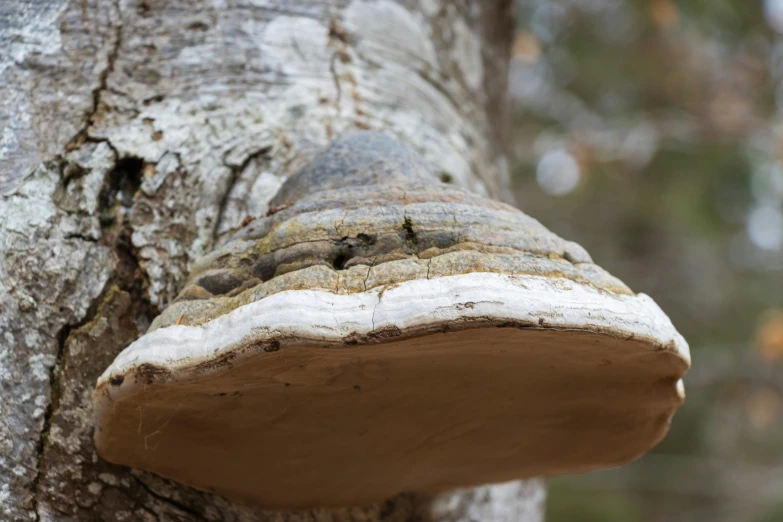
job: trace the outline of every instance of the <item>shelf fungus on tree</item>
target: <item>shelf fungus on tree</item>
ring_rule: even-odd
[[[95,392],[96,444],[100,455],[109,461],[151,471],[189,485],[256,506],[295,508],[354,505],[380,500],[404,491],[431,492],[527,477],[579,472],[620,465],[642,454],[663,437],[684,395],[681,378],[689,366],[688,346],[652,299],[634,292],[596,265],[579,245],[558,238],[532,218],[509,206],[440,182],[417,156],[390,137],[365,131],[339,139],[284,184],[266,216],[247,223],[196,264],[182,293],[154,322],[149,332],[123,351],[100,378]]]

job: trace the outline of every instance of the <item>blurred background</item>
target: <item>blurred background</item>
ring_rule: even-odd
[[[783,142],[783,0],[517,0],[517,29],[509,88],[513,104],[511,150],[513,180],[519,206],[561,236],[582,243],[598,263],[639,292],[650,294],[662,307],[691,345],[694,366],[686,378],[687,401],[674,418],[670,434],[653,452],[624,468],[550,480],[547,522],[783,521]]]

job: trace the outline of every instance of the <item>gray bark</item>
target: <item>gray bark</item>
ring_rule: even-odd
[[[139,336],[181,288],[190,263],[210,249],[218,238],[248,217],[263,214],[282,181],[336,135],[355,128],[385,130],[413,146],[445,181],[506,200],[508,180],[503,153],[503,108],[511,22],[509,2],[352,0],[311,1],[251,0],[230,3],[219,0],[26,0],[0,4],[0,427],[0,520],[105,521],[492,520],[536,521],[542,519],[543,485],[537,479],[431,497],[410,492],[373,506],[297,513],[255,511],[146,473],[107,464],[98,458],[92,444],[92,392],[96,378],[122,349]]]

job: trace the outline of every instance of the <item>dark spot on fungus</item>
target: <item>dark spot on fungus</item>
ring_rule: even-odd
[[[416,233],[414,243],[416,244],[417,250],[422,251],[430,248],[445,249],[454,245],[456,243],[453,230],[448,230],[444,231],[435,231],[424,233]]]
[[[357,384],[353,386],[353,390],[355,391],[359,391],[361,390],[361,386]]]
[[[277,269],[277,264],[274,258],[274,254],[268,254],[261,256],[261,257],[253,268],[253,273],[263,281],[267,281],[273,278]]]
[[[148,363],[144,363],[137,368],[135,378],[137,383],[142,383],[146,385],[152,384],[153,382],[169,375],[170,371],[164,368]]]
[[[454,180],[453,179],[452,175],[447,172],[443,171],[442,171],[439,176],[440,181],[444,183],[450,183]]]
[[[231,297],[238,295],[244,291],[254,287],[261,283],[261,280],[257,278],[250,278],[239,286],[235,288],[226,294],[226,296]]]
[[[543,317],[542,317],[538,319],[538,324],[542,326],[545,324],[545,321]]]
[[[332,262],[332,266],[333,266],[335,270],[343,270],[345,266],[345,264],[348,259],[348,258],[345,254],[341,253],[337,255]]]
[[[378,329],[372,331],[367,334],[367,338],[373,340],[377,340],[391,338],[400,336],[402,333],[398,327],[394,325],[391,325]]]
[[[201,277],[195,282],[200,286],[209,292],[214,295],[224,295],[242,284],[242,280],[236,277],[227,271],[219,271]]]
[[[354,345],[358,344],[359,340],[359,336],[356,332],[352,332],[352,333],[344,337],[343,338],[343,342],[347,345]]]
[[[115,376],[111,377],[110,382],[112,386],[120,386],[124,381],[124,376],[122,375],[117,375],[119,376]]]
[[[413,229],[413,224],[411,220],[408,216],[405,216],[404,221],[402,227],[404,229],[406,234],[405,239],[410,243],[416,243],[417,241],[416,233]]]
[[[223,367],[230,367],[233,360],[236,358],[237,354],[235,351],[232,351],[219,356],[217,358],[200,363],[195,367],[196,371],[201,371],[217,369]]]
[[[280,348],[280,342],[277,340],[272,340],[264,344],[263,350],[266,352],[271,352],[278,351]]]

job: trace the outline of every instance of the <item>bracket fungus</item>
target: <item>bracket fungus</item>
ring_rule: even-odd
[[[630,289],[596,265],[580,246],[560,238],[517,209],[438,181],[414,153],[386,135],[364,132],[340,138],[284,184],[267,215],[244,225],[196,264],[182,293],[155,321],[147,333],[122,352],[100,378],[95,392],[96,446],[107,461],[148,470],[186,484],[256,506],[295,508],[354,505],[382,500],[402,491],[430,492],[527,477],[580,472],[619,465],[642,454],[662,438],[684,396],[681,378],[689,366],[688,346],[653,300]]]

